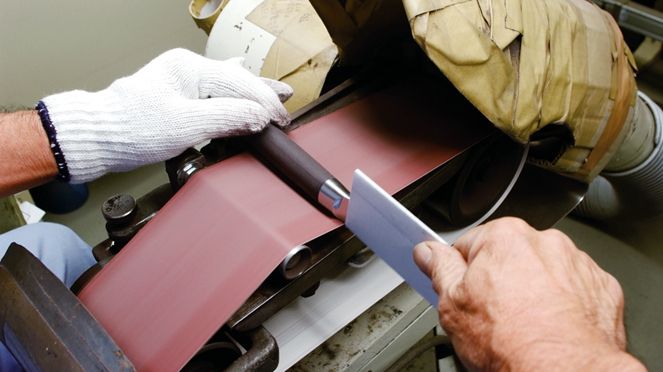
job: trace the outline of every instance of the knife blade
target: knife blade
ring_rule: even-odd
[[[358,168],[353,175],[351,194],[345,224],[353,233],[393,269],[414,289],[435,308],[438,303],[438,296],[433,290],[431,280],[416,266],[412,254],[415,245],[423,241],[436,241],[447,244],[442,238],[384,190]]]

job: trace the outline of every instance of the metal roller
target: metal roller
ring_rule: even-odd
[[[281,263],[278,270],[282,277],[287,280],[292,280],[300,276],[310,267],[312,254],[312,250],[306,245],[298,245],[291,250],[286,256]]]

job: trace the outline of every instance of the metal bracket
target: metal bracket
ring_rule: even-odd
[[[663,42],[663,12],[656,10],[629,0],[593,0],[593,2],[611,14],[617,21],[620,27],[628,30],[633,31]]]
[[[87,311],[72,292],[34,256],[23,247],[13,243],[0,263],[0,338],[17,360],[21,366],[27,370],[92,371],[134,371],[132,364],[103,328]]]

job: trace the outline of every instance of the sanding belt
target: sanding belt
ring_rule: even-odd
[[[324,214],[293,190],[250,154],[242,153],[198,172],[167,204],[160,212],[82,291],[80,299],[120,346],[138,370],[161,371],[180,369],[262,283],[292,248],[342,226],[341,222]],[[359,167],[392,195],[437,168],[486,136],[491,130],[488,124],[464,111],[433,90],[418,86],[401,86],[373,94],[291,132],[289,136],[347,186],[351,183],[352,172]]]

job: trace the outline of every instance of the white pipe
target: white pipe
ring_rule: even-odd
[[[644,162],[651,154],[655,148],[656,138],[656,127],[654,115],[647,102],[643,97],[637,97],[630,123],[625,124],[626,133],[622,142],[604,169],[602,173],[616,173],[626,171],[636,167]]]
[[[604,172],[591,183],[583,201],[576,209],[575,213],[582,216],[597,219],[607,219],[625,215],[654,216],[663,213],[663,111],[659,106],[643,93],[638,92],[639,99],[643,100],[653,115],[655,128],[654,146],[650,154],[638,165],[628,170],[617,172]]]
[[[577,215],[598,220],[604,220],[612,218],[620,214],[621,207],[619,195],[611,183],[599,174],[590,185],[581,203],[576,208],[573,213]]]

